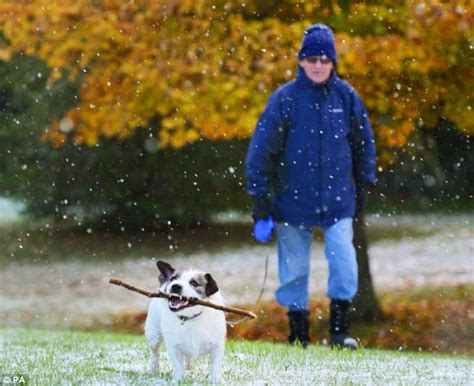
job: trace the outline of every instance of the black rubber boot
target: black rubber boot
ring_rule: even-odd
[[[289,319],[290,332],[288,340],[291,345],[296,345],[299,340],[303,348],[306,348],[310,341],[309,336],[309,311],[304,310],[302,311],[289,311],[287,315]]]
[[[349,335],[350,323],[351,302],[346,300],[331,299],[330,308],[330,335],[331,339],[330,343],[332,348],[342,348],[357,349],[358,347],[357,341]]]

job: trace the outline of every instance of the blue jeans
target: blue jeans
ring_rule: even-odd
[[[277,223],[276,227],[278,239],[278,251],[280,287],[276,290],[276,298],[279,304],[286,306],[292,311],[308,309],[308,291],[310,267],[310,256],[312,240],[312,229],[299,226],[294,226],[287,223]],[[344,218],[328,228],[323,228],[324,238],[324,248],[329,267],[328,289],[327,296],[332,299],[351,300],[357,292],[358,280],[358,270],[355,249],[353,245],[353,230],[351,218]]]

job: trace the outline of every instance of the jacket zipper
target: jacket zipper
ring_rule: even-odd
[[[320,193],[321,223],[324,224],[325,213],[324,208],[323,193],[324,189],[322,185],[322,170],[323,172],[322,163],[323,159],[322,154],[322,142],[324,134],[323,130],[326,130],[326,127],[323,127],[323,112],[327,110],[326,108],[321,108],[320,111],[321,112],[320,116],[321,128],[320,132],[319,151],[319,160],[320,166],[319,181]],[[322,87],[323,97],[321,101],[321,105],[327,102],[328,90],[327,84]]]

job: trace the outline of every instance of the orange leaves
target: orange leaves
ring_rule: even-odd
[[[59,124],[57,120],[53,120],[53,121],[49,129],[44,130],[41,137],[41,140],[45,141],[49,141],[53,147],[58,148],[62,147],[63,146],[66,139],[66,136],[62,133],[60,131]]]
[[[146,0],[139,2],[77,0],[73,2],[32,0],[0,3],[0,27],[8,43],[0,47],[0,59],[7,60],[13,52],[21,51],[44,59],[51,69],[50,83],[65,75],[81,81],[79,105],[65,115],[74,121],[74,137],[77,142],[94,144],[101,135],[128,138],[138,125],[146,125],[152,117],[160,116],[162,127],[159,140],[161,146],[181,147],[200,138],[217,139],[249,136],[270,92],[295,75],[296,57],[304,29],[311,23],[307,21],[287,22],[281,17],[248,18],[242,7],[225,2],[171,0],[165,1]],[[472,23],[473,4],[461,1],[420,3],[408,0],[398,6],[355,2],[343,22],[335,23],[339,63],[338,72],[352,83],[364,99],[371,115],[380,149],[404,146],[417,118],[433,125],[441,114],[452,120],[467,133],[473,133],[474,119],[468,96],[472,88],[473,70],[470,64],[469,27]],[[297,7],[297,2],[284,2],[282,9]],[[344,17],[341,9],[335,6],[335,17]],[[49,136],[60,128],[52,124]],[[248,9],[259,8],[254,3]]]
[[[474,9],[472,5],[467,6],[471,13],[460,5],[432,2],[428,5],[412,2],[408,2],[396,10],[397,18],[390,17],[392,27],[384,33],[363,37],[353,37],[343,34],[338,35],[340,58],[339,70],[342,74],[350,76],[350,80],[362,95],[370,111],[378,139],[380,159],[390,160],[390,156],[384,156],[384,149],[404,146],[415,127],[414,122],[420,118],[428,128],[435,126],[439,117],[444,116],[454,121],[461,130],[473,133],[474,121],[468,110],[468,88],[472,86],[472,69],[460,70],[466,66],[469,53],[465,51],[468,41],[468,33],[463,27]],[[358,18],[368,18],[373,9],[368,5],[358,7]],[[384,18],[388,15],[381,13],[380,5],[377,10],[379,18]],[[459,106],[458,113],[450,109],[454,106]],[[462,123],[460,117],[465,117]]]
[[[383,139],[387,146],[391,148],[400,148],[404,146],[408,137],[414,129],[414,124],[410,121],[403,121],[392,127],[380,125],[379,128],[379,137]]]
[[[416,290],[411,289],[403,292],[381,295],[384,318],[376,323],[354,322],[350,331],[359,338],[363,347],[418,351],[423,350],[436,352],[474,354],[473,344],[467,344],[472,338],[472,308],[474,304],[472,300],[473,287],[458,286],[450,288],[439,288]],[[273,301],[250,305],[240,305],[241,308],[250,309],[257,314],[258,319],[246,321],[228,328],[228,339],[238,339],[286,342],[288,334],[288,320],[285,309]],[[326,299],[310,301],[309,308],[311,312],[310,334],[313,344],[324,344],[328,339],[328,311],[329,305]],[[114,317],[114,330],[143,333],[143,325],[147,314],[127,312]],[[228,320],[235,320],[231,315],[227,315]]]

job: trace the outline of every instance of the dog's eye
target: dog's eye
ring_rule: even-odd
[[[190,285],[194,287],[198,287],[199,285],[199,284],[196,280],[192,279],[189,283],[190,283]]]
[[[170,281],[176,280],[177,279],[177,275],[173,275],[169,280]]]

